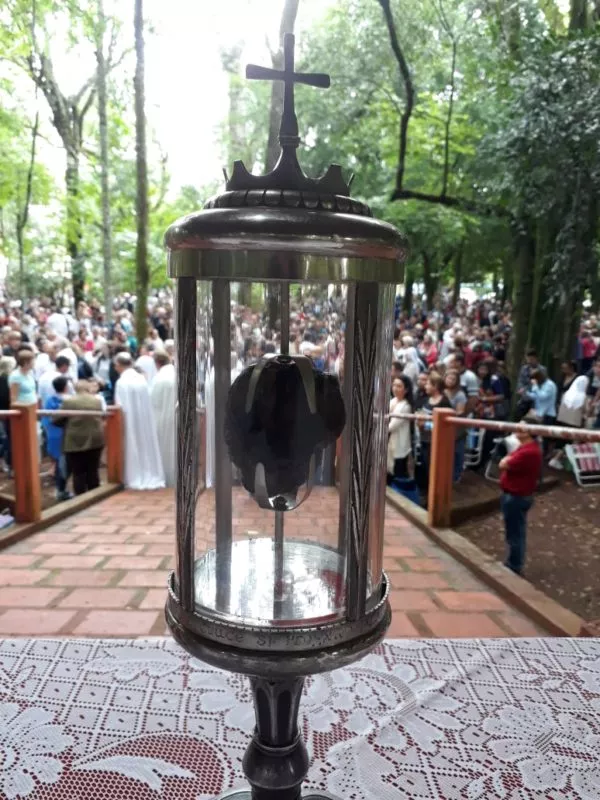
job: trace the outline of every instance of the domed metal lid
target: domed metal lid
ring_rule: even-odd
[[[402,280],[402,266],[407,254],[407,241],[394,226],[373,218],[368,205],[349,197],[352,180],[345,182],[340,165],[331,165],[324,176],[314,180],[306,176],[297,159],[296,151],[300,141],[294,105],[294,83],[300,83],[325,88],[330,86],[329,75],[317,73],[299,73],[294,71],[294,35],[286,34],[284,38],[284,69],[280,71],[253,65],[247,65],[246,77],[254,79],[282,80],[284,84],[284,102],[279,136],[281,155],[274,169],[266,175],[256,176],[250,173],[241,161],[235,161],[231,177],[227,179],[225,192],[208,200],[203,210],[179,219],[166,232],[165,243],[170,252],[169,271],[171,277],[222,278],[260,280],[371,280],[398,282]],[[332,262],[339,260],[370,259],[379,262],[380,268],[365,269],[359,263],[340,265]],[[242,259],[233,257],[234,253],[254,254],[240,266]],[[266,255],[268,264],[256,256],[260,252]]]

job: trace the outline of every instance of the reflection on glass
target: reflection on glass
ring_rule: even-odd
[[[343,567],[337,551],[314,543],[286,539],[281,577],[276,581],[276,553],[273,539],[262,537],[234,542],[232,549],[230,581],[227,606],[218,605],[220,613],[259,625],[278,624],[318,624],[333,620],[344,612],[344,599]],[[217,596],[216,559],[215,551],[210,551],[195,564],[195,602],[206,608],[215,609]]]

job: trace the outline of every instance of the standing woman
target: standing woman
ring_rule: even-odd
[[[100,485],[99,470],[101,454],[104,446],[103,422],[101,416],[73,416],[66,418],[63,451],[66,456],[68,468],[73,477],[73,487],[75,494],[79,495],[96,488]],[[102,411],[102,404],[99,396],[90,394],[90,388],[87,381],[78,381],[76,388],[76,395],[64,399],[62,407],[63,411]]]
[[[394,379],[392,386],[393,397],[390,401],[389,411],[390,415],[388,429],[389,433],[387,459],[388,485],[394,478],[409,479],[409,457],[412,451],[411,422],[394,415],[412,413],[413,409],[412,384],[409,378],[404,374]]]
[[[33,368],[35,358],[33,352],[26,350],[20,350],[17,354],[17,367],[12,373],[9,378],[10,394],[10,399],[11,405],[17,403],[30,405],[37,404],[37,398],[36,387]]]
[[[417,479],[421,492],[426,493],[429,482],[429,477],[431,442],[431,433],[433,426],[432,418],[435,408],[451,408],[451,404],[444,392],[444,381],[438,373],[432,373],[428,376],[425,388],[427,400],[419,413],[424,415],[419,421],[421,447],[420,456],[421,464]]]
[[[455,370],[449,370],[446,374],[444,380],[445,394],[449,401],[457,416],[464,416],[467,402],[467,398],[460,384],[460,374]],[[467,433],[467,429],[463,427],[456,427],[456,432],[453,471],[453,482],[455,483],[459,481],[462,475],[464,463],[465,444]]]

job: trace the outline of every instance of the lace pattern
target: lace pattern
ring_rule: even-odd
[[[335,793],[345,800],[407,800],[431,798],[449,800],[559,800],[599,800],[600,791],[600,644],[592,639],[390,640],[353,667],[308,679],[301,707],[301,728],[312,758],[307,786]],[[172,640],[11,640],[0,641],[0,798],[42,800],[82,797],[104,800],[125,797],[135,800],[178,797],[182,800],[204,800],[243,783],[241,761],[254,722],[248,681],[238,675],[221,672],[190,658]]]

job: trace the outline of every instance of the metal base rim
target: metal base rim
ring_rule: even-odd
[[[361,659],[383,640],[391,621],[391,607],[386,599],[382,617],[366,634],[336,647],[301,653],[295,652],[290,653],[250,651],[219,644],[199,636],[182,625],[172,612],[169,601],[165,610],[166,621],[175,640],[192,656],[213,666],[229,671],[247,675],[279,678],[293,676],[304,676],[338,669]]]
[[[302,626],[287,626],[255,627],[241,620],[225,621],[197,606],[191,611],[186,610],[180,602],[176,590],[175,573],[171,573],[168,583],[168,594],[166,608],[167,618],[171,617],[183,628],[202,640],[211,640],[216,648],[223,646],[250,653],[264,653],[298,655],[312,651],[318,653],[326,649],[335,647],[339,649],[350,647],[352,642],[363,637],[379,626],[387,611],[390,583],[386,573],[382,572],[380,592],[375,605],[358,620],[350,620],[344,617],[332,622]]]
[[[230,790],[219,796],[216,800],[252,800],[251,789],[242,788]],[[314,791],[302,792],[301,800],[341,800],[336,796],[326,792]]]

